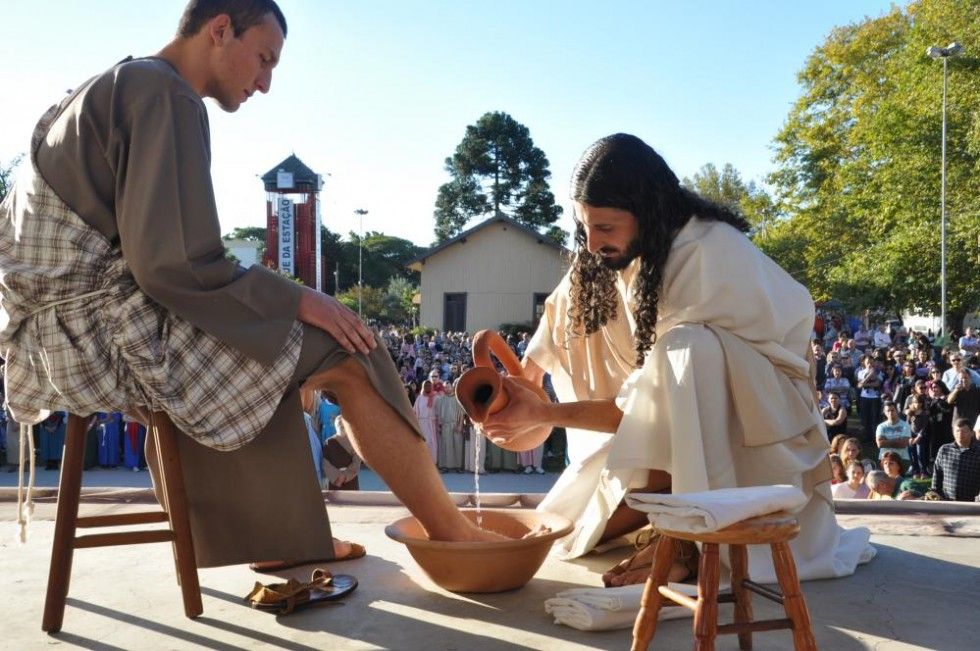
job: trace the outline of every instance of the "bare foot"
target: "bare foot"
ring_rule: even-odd
[[[551,528],[546,526],[541,523],[534,528],[530,530],[522,536],[522,539],[531,538],[531,537],[547,535],[552,532]]]

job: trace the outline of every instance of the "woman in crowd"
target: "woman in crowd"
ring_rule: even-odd
[[[857,461],[863,465],[865,469],[865,474],[876,468],[876,464],[872,461],[868,459],[860,460],[861,448],[860,443],[857,438],[852,437],[845,440],[842,446],[840,456],[846,468],[852,462]]]
[[[870,491],[864,481],[865,477],[865,473],[863,465],[858,461],[853,461],[847,465],[846,472],[847,477],[845,482],[834,484],[831,488],[832,495],[836,499],[867,499]]]
[[[422,385],[422,391],[414,403],[414,409],[434,465],[437,461],[438,443],[438,437],[435,405],[436,395],[431,381],[425,380]]]
[[[872,355],[865,355],[862,359],[862,367],[857,374],[857,385],[860,391],[858,406],[862,429],[863,440],[870,443],[874,441],[874,436],[878,418],[881,413],[881,393],[882,379],[877,367],[878,363]]]
[[[929,455],[929,442],[928,435],[929,413],[926,397],[920,393],[911,395],[909,407],[905,411],[906,417],[909,424],[912,436],[909,443],[909,453],[911,461],[911,470],[915,479],[928,478],[927,465],[930,460]]]
[[[929,424],[927,429],[929,445],[929,461],[932,462],[935,458],[939,448],[944,444],[952,442],[952,407],[947,400],[948,391],[944,382],[937,380],[929,386],[928,395]]]
[[[838,395],[834,393],[829,393],[829,404],[820,412],[825,422],[828,437],[834,437],[846,435],[847,430],[847,412],[841,404]]]
[[[847,480],[845,469],[840,456],[836,454],[830,454],[829,457],[832,473],[832,478],[831,483],[834,485],[848,481]]]

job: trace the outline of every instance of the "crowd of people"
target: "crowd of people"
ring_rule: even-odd
[[[122,468],[140,472],[147,468],[144,452],[146,429],[143,425],[120,413],[96,413],[90,417],[87,426],[84,465],[84,470]],[[45,420],[31,428],[37,464],[48,470],[60,469],[67,425],[67,412],[57,411],[49,415]],[[8,471],[13,472],[18,468],[20,456],[18,424],[12,420],[7,410],[3,408],[0,412],[0,429],[4,433],[0,438]]]
[[[920,499],[980,501],[980,341],[972,328],[950,339],[951,345],[939,345],[925,333],[910,331],[889,321],[870,331],[860,327],[853,332],[828,326],[825,337],[814,336],[812,347],[817,386],[820,391],[822,413],[831,442],[830,455],[834,476],[832,491],[836,498],[862,499]],[[847,422],[853,414],[860,424],[852,430]],[[861,459],[862,450],[874,459]]]
[[[503,471],[544,474],[546,459],[549,468],[560,469],[565,467],[564,431],[558,427],[544,444],[531,451],[516,453],[499,447],[480,435],[455,398],[455,385],[461,375],[472,367],[472,339],[467,333],[435,331],[423,334],[413,334],[394,327],[382,329],[382,337],[398,368],[407,393],[415,409],[433,461],[441,472],[499,472]],[[517,357],[523,358],[529,338],[527,331],[517,335],[501,333]],[[545,390],[556,400],[546,381]]]

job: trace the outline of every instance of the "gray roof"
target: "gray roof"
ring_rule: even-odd
[[[551,247],[562,253],[571,253],[566,248],[533,228],[519,222],[499,212],[496,216],[489,218],[466,230],[458,235],[427,250],[408,262],[406,266],[413,265],[417,263],[424,263],[426,259],[436,254],[458,242],[464,241],[476,232],[496,223],[501,223],[511,226],[535,239],[540,243]]]
[[[299,159],[295,154],[291,155],[275,166],[261,177],[266,190],[273,190],[277,189],[277,176],[279,171],[292,173],[293,177],[294,187],[306,184],[316,187],[318,183],[318,175]]]

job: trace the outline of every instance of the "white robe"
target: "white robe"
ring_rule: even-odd
[[[567,275],[547,301],[544,316],[526,354],[551,376],[560,401],[615,398],[624,415],[615,435],[569,430],[569,466],[539,508],[568,516],[577,523],[573,532],[559,543],[565,557],[584,555],[596,545],[608,520],[629,489],[644,486],[648,469],[664,470],[672,475],[672,491],[678,493],[751,485],[792,484],[802,488],[810,499],[798,514],[802,531],[792,544],[801,579],[828,578],[852,573],[857,563],[873,556],[866,529],[843,530],[836,524],[829,489],[830,470],[823,422],[815,403],[806,351],[815,313],[809,293],[730,225],[693,219],[677,235],[667,261],[657,323],[657,340],[639,369],[632,368],[635,324],[627,306],[638,260],[618,276],[619,304],[617,318],[589,337],[573,334],[567,318],[570,282]],[[754,580],[773,581],[775,577],[767,548],[750,548],[750,570]]]

